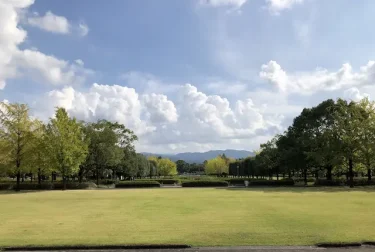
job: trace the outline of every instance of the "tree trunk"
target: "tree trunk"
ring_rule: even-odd
[[[372,177],[371,171],[372,173],[371,169],[368,169],[367,172],[368,181],[371,181]]]
[[[18,191],[20,191],[20,181],[21,175],[19,170],[17,173],[17,181],[15,190]]]
[[[305,169],[303,170],[304,180],[304,185],[307,186],[307,169]]]
[[[320,179],[319,178],[319,171],[316,171],[315,176],[316,180]]]
[[[288,172],[288,178],[291,178],[292,176],[291,172],[289,170]]]
[[[277,176],[277,180],[279,180],[279,173],[277,171],[276,178]]]
[[[24,182],[25,176],[23,173],[21,177],[22,182]]]
[[[354,187],[353,174],[353,159],[351,158],[349,158],[349,184],[350,188],[353,188]]]
[[[31,178],[30,176],[31,180],[30,180],[32,184],[33,180],[33,173],[31,173]]]
[[[328,180],[332,180],[332,170],[334,168],[330,165],[328,166],[327,167],[326,179]]]
[[[38,183],[40,186],[41,182],[41,170],[42,169],[38,168],[38,175],[37,173],[38,179]]]

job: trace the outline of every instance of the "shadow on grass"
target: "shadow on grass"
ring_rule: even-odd
[[[219,190],[244,191],[250,191],[248,192],[254,191],[268,193],[286,192],[295,193],[301,193],[322,192],[328,193],[345,192],[362,192],[375,193],[375,186],[357,187],[352,188],[346,187],[292,187],[268,187],[264,186],[264,187],[259,186],[259,187],[237,187],[215,188]]]

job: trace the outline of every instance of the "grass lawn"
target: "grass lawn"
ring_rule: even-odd
[[[187,244],[195,246],[256,245],[310,245],[319,242],[326,242],[375,240],[375,189],[357,189],[351,190],[340,188],[319,189],[313,188],[226,189],[178,188],[180,189],[134,189],[112,190],[55,191],[20,193],[0,193],[0,246],[43,245],[114,244]]]

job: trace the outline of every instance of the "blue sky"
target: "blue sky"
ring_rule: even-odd
[[[0,4],[0,62],[0,99],[12,102],[24,102],[29,104],[34,115],[46,120],[53,115],[55,106],[65,106],[71,115],[90,122],[102,118],[121,122],[138,134],[137,150],[142,151],[170,153],[228,148],[254,150],[263,142],[285,129],[304,107],[315,105],[325,99],[341,97],[356,100],[366,97],[374,98],[375,60],[375,34],[370,27],[375,21],[375,2],[371,0],[186,0],[182,1],[168,0],[159,1],[149,0],[78,0],[2,0]]]

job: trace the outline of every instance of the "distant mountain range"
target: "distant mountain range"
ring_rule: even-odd
[[[160,154],[143,152],[142,154],[146,156],[160,156],[164,158],[168,158],[172,160],[172,161],[183,160],[186,162],[191,163],[202,163],[206,160],[214,158],[220,155],[224,154],[228,157],[237,159],[241,158],[245,158],[249,156],[253,156],[256,154],[253,152],[242,150],[236,150],[228,149],[226,150],[213,150],[205,152],[189,152],[174,154]]]

